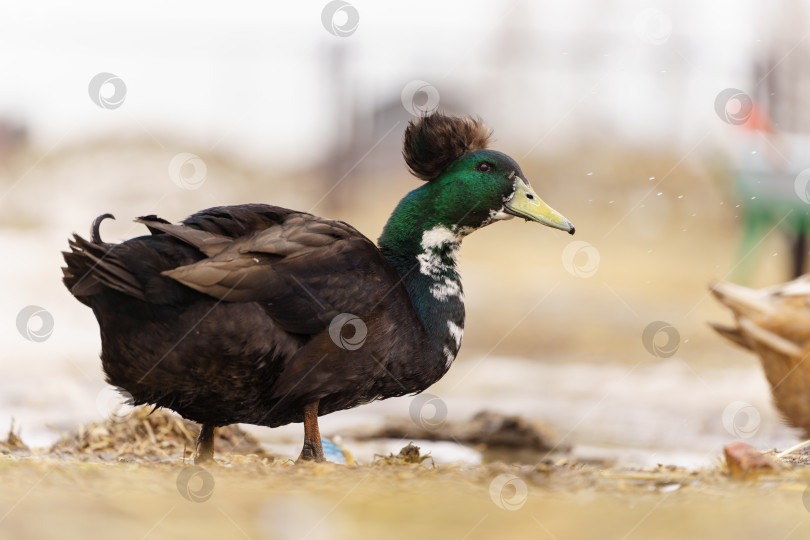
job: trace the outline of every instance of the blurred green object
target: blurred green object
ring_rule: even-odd
[[[735,186],[742,200],[743,235],[736,260],[738,261],[732,280],[742,283],[750,283],[756,268],[756,259],[755,254],[763,241],[774,229],[778,229],[788,236],[791,249],[791,270],[790,277],[798,277],[804,273],[807,256],[807,245],[806,236],[810,230],[810,203],[804,201],[809,200],[805,185],[804,199],[797,188],[801,187],[801,174],[798,176],[782,172],[757,170],[753,169],[735,172]]]

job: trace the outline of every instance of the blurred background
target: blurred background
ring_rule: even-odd
[[[375,240],[397,201],[421,183],[407,173],[399,150],[408,119],[435,109],[479,116],[494,130],[495,147],[515,157],[542,198],[577,225],[575,238],[516,220],[486,228],[466,240],[460,258],[468,311],[464,347],[448,376],[427,391],[443,405],[417,415],[462,420],[483,409],[519,415],[548,426],[573,456],[636,464],[711,465],[725,442],[742,437],[760,448],[783,447],[799,441],[774,410],[757,358],[724,342],[705,322],[730,319],[708,294],[710,280],[732,280],[757,287],[784,281],[803,269],[809,179],[801,150],[810,119],[802,100],[810,88],[810,43],[807,39],[808,3],[642,1],[502,2],[329,2],[317,1],[276,3],[148,2],[114,5],[102,1],[6,3],[0,9],[0,223],[2,301],[0,305],[0,432],[14,419],[28,445],[45,446],[80,423],[103,418],[107,414],[96,319],[61,286],[61,253],[71,232],[86,233],[94,217],[109,211],[118,218],[101,229],[106,241],[120,241],[147,232],[131,219],[151,213],[175,221],[205,207],[252,202],[270,203],[347,221]],[[412,398],[399,398],[323,417],[320,429],[327,435],[414,414]],[[278,429],[251,428],[266,444],[297,453],[301,425]]]

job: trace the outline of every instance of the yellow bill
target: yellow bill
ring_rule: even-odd
[[[511,198],[505,202],[504,210],[512,215],[540,223],[547,226],[565,231],[573,235],[576,229],[571,222],[544,202],[534,191],[527,181],[517,176],[515,180],[516,188]]]

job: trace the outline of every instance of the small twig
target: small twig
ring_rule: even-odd
[[[807,440],[792,447],[775,455],[776,459],[781,459],[788,455],[804,448],[810,445],[810,440]]]

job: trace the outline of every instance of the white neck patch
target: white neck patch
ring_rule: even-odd
[[[453,339],[454,339],[457,350],[460,346],[462,341],[463,333],[463,328],[452,321],[447,320],[447,323],[450,334]]]
[[[446,359],[445,368],[445,369],[449,369],[455,358],[455,354],[448,348],[450,347],[445,346],[443,350]]]
[[[460,243],[463,237],[470,233],[473,229],[468,227],[451,229],[442,225],[439,225],[431,229],[423,232],[421,243],[422,252],[416,256],[420,266],[420,273],[436,280],[430,289],[431,294],[438,300],[444,301],[450,296],[455,296],[463,300],[463,295],[460,282],[446,275],[446,271],[452,268],[442,259],[442,253],[447,252],[454,266],[457,262]]]
[[[423,232],[421,242],[421,246],[424,252],[430,248],[439,248],[448,244],[459,244],[464,235],[456,231],[452,230],[442,225],[437,225],[431,229]]]

